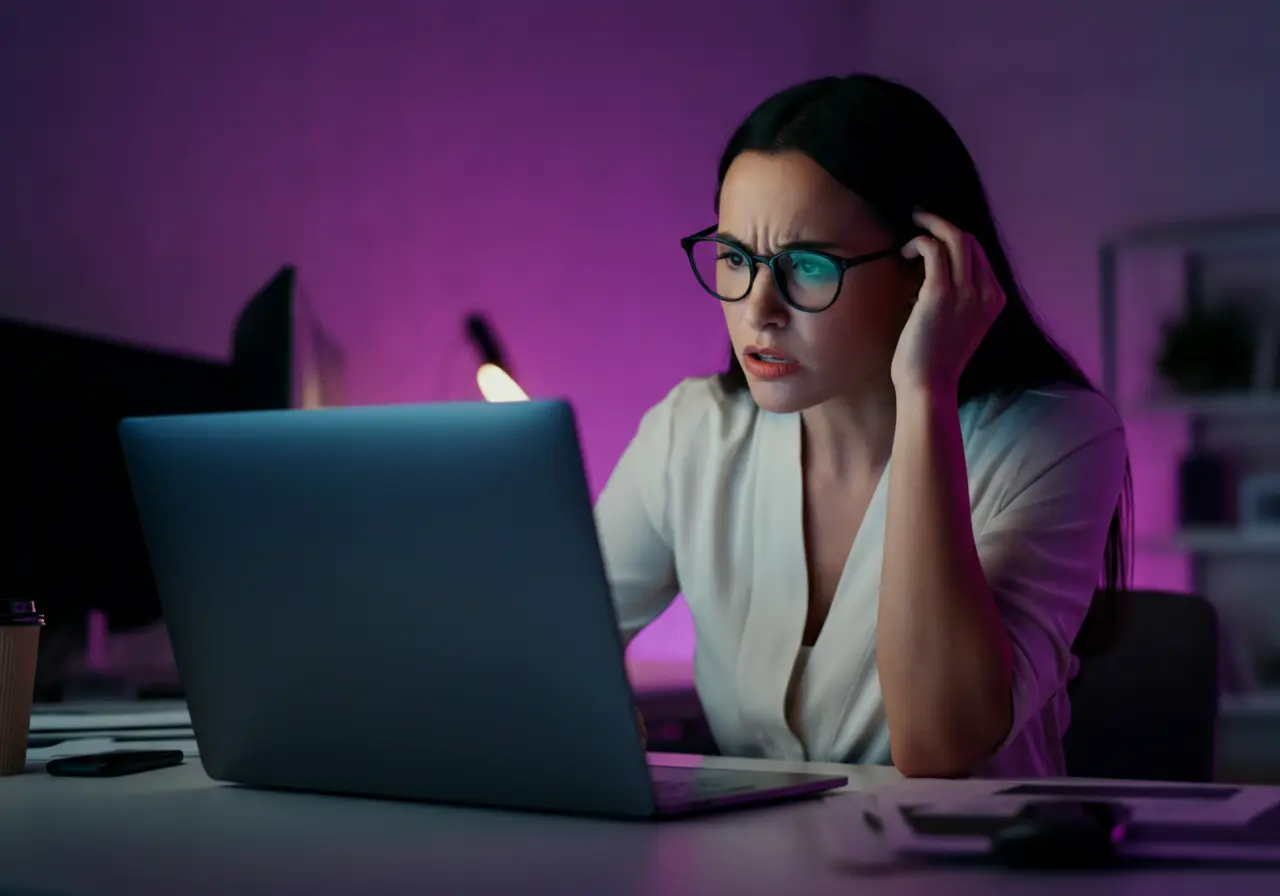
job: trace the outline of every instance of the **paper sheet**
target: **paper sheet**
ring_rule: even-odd
[[[1280,860],[1280,788],[1225,785],[1152,784],[1114,781],[1011,781],[969,780],[909,782],[878,791],[876,797],[886,839],[894,849],[905,853],[943,855],[975,855],[989,851],[991,834],[1029,802],[1054,799],[1122,802],[1132,812],[1128,837],[1120,847],[1121,854],[1137,857],[1218,860]]]
[[[44,763],[57,758],[71,757],[122,750],[170,750],[181,749],[188,758],[198,757],[198,752],[194,738],[182,738],[146,741],[121,741],[106,737],[75,738],[59,742],[51,746],[27,749],[27,763]]]
[[[1168,823],[1246,825],[1259,814],[1276,805],[1276,796],[1243,789],[1237,797],[1227,800],[1166,799],[1110,797],[1101,797],[1107,801],[1122,802],[1131,813],[1130,820],[1135,823]],[[994,795],[983,799],[916,806],[928,815],[941,815],[1008,818],[1016,814],[1028,803],[1047,799],[1078,800],[1086,797],[1012,795],[1004,796]]]
[[[49,708],[37,707],[32,714],[30,729],[32,733],[79,731],[109,731],[135,729],[191,727],[190,715],[185,705],[169,703],[153,708],[137,704],[99,705],[87,704],[79,706]]]

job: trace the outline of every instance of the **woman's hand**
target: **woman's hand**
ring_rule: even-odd
[[[899,339],[891,366],[891,377],[897,389],[956,390],[964,368],[1004,306],[1006,297],[990,268],[985,253],[975,238],[935,215],[920,210],[913,215],[916,223],[932,235],[917,237],[901,250],[905,258],[924,258],[925,278],[911,313]]]

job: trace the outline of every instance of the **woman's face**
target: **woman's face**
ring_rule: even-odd
[[[745,371],[753,398],[762,409],[778,413],[799,411],[834,399],[852,397],[882,379],[887,380],[894,351],[920,283],[920,273],[897,254],[846,270],[835,304],[818,313],[799,312],[784,302],[767,267],[760,265],[750,292],[742,301],[721,303],[735,354]],[[798,244],[847,259],[895,247],[890,233],[880,224],[863,201],[801,153],[768,154],[749,152],[739,155],[728,170],[720,192],[718,232],[721,237],[736,242],[755,255],[770,256]],[[757,351],[792,363],[757,358]]]

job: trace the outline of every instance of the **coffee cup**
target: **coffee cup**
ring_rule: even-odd
[[[34,691],[40,631],[45,622],[32,601],[0,600],[0,776],[22,774],[25,770],[28,739]]]

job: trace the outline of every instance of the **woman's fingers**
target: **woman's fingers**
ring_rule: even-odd
[[[949,266],[950,284],[961,296],[970,291],[970,277],[971,273],[968,244],[971,240],[965,233],[944,219],[925,211],[916,211],[913,216],[916,223],[921,227],[929,231],[938,242],[946,249]]]
[[[939,299],[953,292],[953,285],[949,253],[937,240],[925,235],[914,239],[903,248],[902,255],[907,258],[919,257],[923,259],[925,270],[925,277],[919,293],[918,300],[931,299]]]

